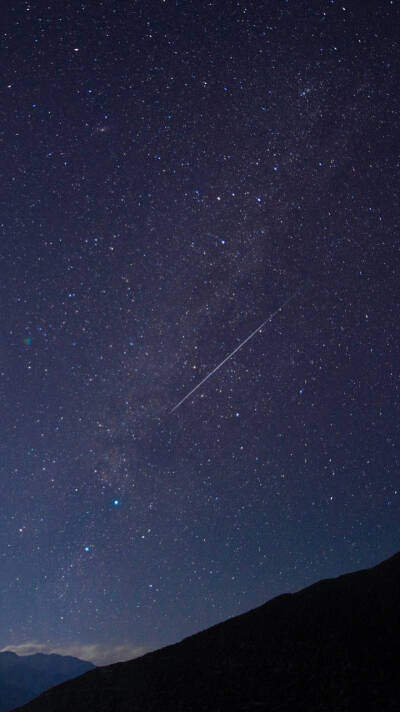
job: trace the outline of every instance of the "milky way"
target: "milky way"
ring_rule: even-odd
[[[398,2],[343,5],[335,0],[239,1],[41,2],[7,4],[2,11],[3,31],[1,142],[0,294],[1,298],[0,522],[1,582],[0,648],[71,652],[101,662],[128,657],[171,642],[321,578],[372,565],[399,550],[399,189]]]

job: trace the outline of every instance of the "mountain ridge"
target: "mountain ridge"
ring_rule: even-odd
[[[54,654],[35,653],[30,655],[19,656],[14,651],[4,650],[0,655],[0,712],[8,712],[11,708],[24,703],[32,699],[47,689],[96,667],[91,663],[72,656],[65,656]]]
[[[399,709],[400,687],[394,655],[400,633],[400,552],[374,567],[319,581],[295,593],[282,594],[258,607],[191,636],[177,643],[130,661],[96,669],[48,691],[18,710],[22,712],[93,712],[100,709],[104,712],[137,712],[190,710],[194,712],[250,712],[255,709],[273,712],[305,711],[346,712],[353,709],[392,711]]]

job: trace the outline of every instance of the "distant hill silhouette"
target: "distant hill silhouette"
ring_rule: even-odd
[[[297,593],[282,595],[254,610],[215,626],[176,644],[146,655],[138,659],[97,669],[48,691],[21,709],[25,712],[243,712],[386,712],[400,711],[400,679],[397,655],[400,637],[400,553],[373,568],[319,582]]]
[[[30,700],[48,688],[82,674],[94,668],[94,664],[72,657],[53,654],[36,654],[24,656],[19,656],[12,652],[8,651],[0,653],[0,712],[7,712],[17,705],[21,705]]]

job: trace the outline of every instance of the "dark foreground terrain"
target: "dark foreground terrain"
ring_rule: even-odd
[[[32,699],[42,692],[50,687],[80,675],[89,670],[94,669],[94,665],[74,657],[53,654],[49,655],[39,653],[31,655],[19,656],[10,651],[0,653],[0,712],[5,712]]]
[[[97,669],[51,690],[19,709],[28,712],[287,712],[400,711],[400,677],[397,659],[400,637],[400,553],[373,568],[319,582],[295,594],[285,594],[252,611],[222,623],[178,643],[135,660]]]

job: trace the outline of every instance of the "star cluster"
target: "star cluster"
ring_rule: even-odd
[[[371,565],[399,549],[399,181],[398,2],[379,0],[367,7],[330,0],[214,0],[154,0],[45,3],[19,2],[4,9],[0,131],[1,151],[0,289],[1,489],[0,529],[1,583],[0,648],[91,651],[96,661],[104,662],[164,645],[320,578]],[[174,412],[170,411],[260,324],[281,307],[277,315]]]

